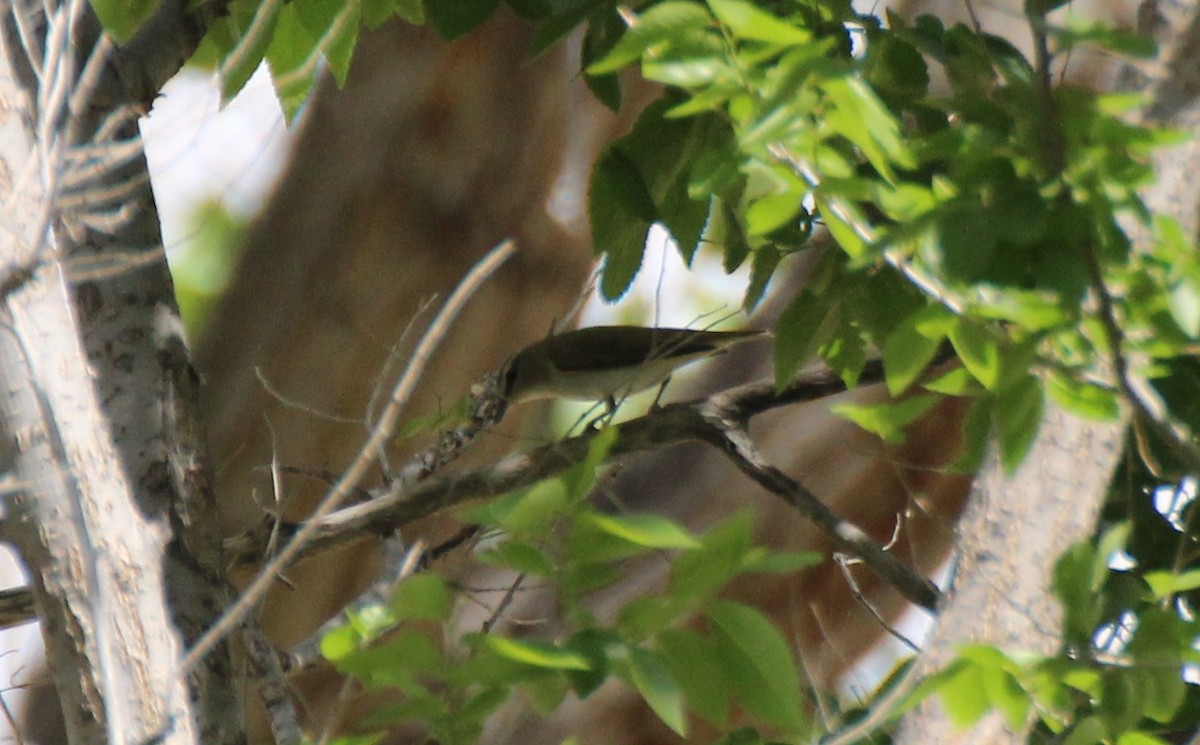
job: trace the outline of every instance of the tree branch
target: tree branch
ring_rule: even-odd
[[[940,594],[932,584],[902,565],[854,526],[834,515],[818,498],[794,480],[761,461],[740,424],[755,415],[783,406],[822,399],[848,390],[842,380],[829,369],[817,369],[802,376],[780,391],[768,383],[745,385],[705,399],[668,405],[637,419],[615,425],[618,433],[609,457],[630,455],[686,441],[703,441],[721,448],[745,473],[821,527],[842,550],[854,554],[916,604],[935,611]],[[285,534],[303,531],[307,539],[294,558],[309,556],[365,535],[387,535],[407,524],[463,502],[498,496],[561,474],[584,459],[595,433],[588,433],[524,453],[510,455],[489,466],[430,479],[410,485],[400,480],[375,492],[373,499],[297,524],[279,526]],[[275,521],[269,517],[252,531],[230,540],[225,546],[231,562],[246,564],[260,561]],[[871,361],[859,380],[866,385],[883,380],[882,363]],[[941,364],[949,354],[944,352],[933,364]]]
[[[261,571],[217,623],[198,640],[184,660],[184,669],[190,669],[240,621],[263,595],[278,573],[301,556],[318,531],[321,518],[334,512],[349,493],[358,486],[384,444],[393,434],[401,411],[411,395],[428,360],[455,318],[475,291],[516,249],[511,240],[505,240],[495,247],[475,265],[447,300],[422,337],[406,369],[398,381],[377,423],[351,465],[317,507],[313,517],[291,536],[287,544]]]

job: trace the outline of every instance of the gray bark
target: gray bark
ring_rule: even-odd
[[[167,2],[137,36],[118,49],[102,33],[87,3],[75,0],[64,4],[0,4],[0,95],[5,115],[0,133],[0,168],[8,229],[0,239],[0,319],[0,370],[5,392],[2,415],[7,460],[17,487],[7,498],[5,531],[28,567],[70,742],[237,742],[243,736],[225,648],[201,664],[189,681],[180,666],[181,648],[211,624],[223,605],[225,589],[211,514],[213,502],[194,414],[195,382],[182,340],[136,119],[197,44],[208,18],[178,2]]]
[[[959,525],[960,554],[953,592],[918,663],[921,671],[932,672],[952,662],[963,644],[986,643],[1005,649],[1051,656],[1056,652],[1061,626],[1061,610],[1048,585],[1056,560],[1070,545],[1091,535],[1120,451],[1124,422],[1083,422],[1059,410],[1049,409],[1029,456],[1012,476],[1005,476],[997,458],[992,457],[976,481],[966,513]],[[900,744],[1025,742],[1025,733],[1008,732],[1001,717],[994,712],[969,731],[957,731],[935,697],[906,718],[895,741]]]

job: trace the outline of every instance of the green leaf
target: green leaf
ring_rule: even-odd
[[[803,289],[781,315],[775,330],[775,375],[776,387],[781,390],[789,384],[803,364],[809,361],[822,342],[820,332],[831,309],[829,294],[819,298],[809,290]]]
[[[688,629],[665,629],[656,636],[656,646],[680,687],[692,711],[717,728],[725,728],[728,722],[730,689],[725,685],[715,641]]]
[[[588,628],[575,633],[564,645],[565,649],[582,654],[589,662],[590,670],[569,670],[565,673],[571,681],[573,690],[580,699],[585,698],[598,688],[607,680],[610,673],[608,654],[609,647],[618,642],[617,635],[607,630]]]
[[[522,683],[521,687],[534,712],[546,718],[561,706],[568,691],[567,687],[564,683],[565,677],[553,676],[538,676]]]
[[[391,607],[382,603],[372,603],[356,611],[347,611],[347,621],[356,631],[365,643],[372,643],[384,633],[389,631],[395,627],[398,619]]]
[[[735,37],[752,40],[783,44],[808,44],[812,39],[812,35],[807,30],[784,22],[748,2],[741,0],[708,0],[708,4],[718,19],[729,28]]]
[[[680,253],[686,265],[691,266],[693,256],[699,247],[714,201],[711,192],[693,193],[696,164],[711,149],[720,150],[728,145],[732,136],[727,123],[714,116],[701,116],[686,122],[671,121],[665,129],[668,139],[678,140],[674,148],[661,148],[655,164],[658,172],[654,194],[657,200],[659,219],[666,227],[678,245]],[[718,176],[709,171],[709,178],[730,178]]]
[[[658,211],[653,197],[637,162],[619,147],[611,147],[597,163],[593,173],[591,186],[593,199],[602,198],[618,205],[621,212],[638,220],[648,223],[658,219]]]
[[[976,297],[971,304],[971,312],[981,318],[1003,320],[1017,324],[1030,331],[1040,331],[1057,327],[1067,322],[1069,317],[1062,307],[1060,299],[1041,292],[1025,291],[1006,288],[1002,291],[997,291],[992,288],[977,285]]]
[[[860,211],[842,200],[825,195],[820,189],[814,193],[814,199],[817,209],[831,234],[845,253],[853,259],[861,259],[867,254],[868,244],[863,235],[863,227],[869,224]]]
[[[813,551],[799,552],[775,552],[760,548],[756,548],[748,552],[743,563],[743,571],[748,573],[789,574],[805,568],[816,566],[822,563],[825,557],[821,553]]]
[[[701,546],[700,542],[685,529],[668,518],[647,514],[609,515],[593,513],[586,516],[587,522],[608,534],[636,546],[655,549],[686,549]]]
[[[463,35],[483,23],[499,7],[499,0],[453,0],[446,2],[427,2],[425,8],[430,22],[444,39],[451,40]]]
[[[719,601],[707,612],[720,657],[726,667],[728,684],[746,710],[765,721],[791,732],[798,732],[803,728],[805,719],[801,702],[800,682],[789,644],[770,621],[758,611],[747,606],[727,601]]]
[[[337,670],[352,675],[370,689],[383,688],[397,688],[410,691],[419,676],[438,670],[441,665],[441,654],[426,634],[409,630],[390,635],[383,641],[366,648],[360,648],[338,661]]]
[[[1127,671],[1113,668],[1108,668],[1102,677],[1100,699],[1095,709],[1109,732],[1120,732],[1133,728],[1141,718],[1141,708],[1138,703],[1138,692],[1134,686],[1134,676]]]
[[[671,626],[690,611],[690,606],[673,597],[669,599],[657,596],[643,596],[630,601],[619,611],[617,627],[629,640],[638,641],[643,640]]]
[[[1098,717],[1090,716],[1080,720],[1065,739],[1062,745],[1100,745],[1108,740],[1108,732],[1103,722]]]
[[[772,245],[768,244],[754,251],[750,280],[748,284],[743,302],[743,310],[749,314],[758,304],[764,296],[770,280],[783,257],[779,251]]]
[[[1117,28],[1107,21],[1090,19],[1074,13],[1067,13],[1063,27],[1052,27],[1048,29],[1052,38],[1058,42],[1064,52],[1079,44],[1092,43],[1125,56],[1148,59],[1154,57],[1158,50],[1155,41],[1151,36],[1140,34]]]
[[[1055,565],[1053,576],[1054,590],[1064,609],[1064,635],[1068,643],[1088,643],[1099,619],[1099,609],[1092,599],[1099,588],[1095,575],[1097,554],[1093,546],[1087,541],[1079,541],[1061,555]]]
[[[1144,609],[1139,612],[1137,629],[1127,648],[1127,652],[1136,662],[1136,666],[1150,667],[1160,670],[1170,670],[1175,677],[1181,677],[1180,665],[1182,664],[1184,651],[1189,649],[1192,641],[1193,627],[1172,610],[1165,610],[1161,607]]]
[[[316,66],[306,73],[304,69],[317,42],[299,16],[299,12],[294,4],[287,2],[279,12],[270,44],[266,50],[265,55],[276,94],[287,121],[291,122],[307,98],[312,88]]]
[[[610,450],[617,439],[618,432],[614,427],[597,432],[589,442],[587,456],[583,461],[570,469],[561,477],[568,499],[572,502],[579,502],[588,496],[596,482],[596,474],[607,458]]]
[[[627,290],[641,264],[647,230],[652,222],[661,221],[679,244],[685,258],[689,258],[699,241],[708,212],[708,197],[695,201],[689,194],[690,163],[708,142],[728,137],[727,124],[712,115],[685,120],[672,120],[663,118],[673,100],[661,99],[644,110],[631,133],[610,147],[593,172],[590,201],[594,250],[607,256],[601,286],[602,295],[609,300],[617,299]]]
[[[693,2],[667,1],[656,5],[638,16],[636,21],[604,57],[588,66],[586,71],[591,75],[600,75],[618,71],[658,45],[665,45],[684,36],[687,32],[706,28],[712,22],[712,16],[701,6]]]
[[[554,574],[555,566],[545,554],[535,546],[529,543],[521,541],[504,541],[479,555],[479,560],[483,563],[494,566],[502,566],[523,573],[544,577]]]
[[[785,192],[764,196],[751,202],[746,212],[746,223],[747,231],[750,236],[764,236],[789,223],[803,209],[802,195]]]
[[[961,367],[957,367],[932,380],[924,383],[922,387],[928,390],[950,396],[960,397],[967,396],[974,396],[984,393],[984,389],[966,369]]]
[[[1012,474],[1020,464],[1034,442],[1043,417],[1044,405],[1044,391],[1039,381],[1033,375],[1026,375],[997,394],[993,407],[993,416],[998,428],[1001,463],[1006,472]]]
[[[958,357],[975,378],[989,390],[994,390],[1000,381],[1002,368],[1000,351],[998,343],[986,330],[971,320],[959,317],[949,330],[948,335]]]
[[[938,213],[936,240],[922,245],[920,254],[932,266],[941,268],[954,279],[966,282],[976,282],[985,276],[995,257],[998,241],[998,231],[987,208],[976,200],[964,198],[945,206]]]
[[[1142,712],[1148,719],[1165,724],[1171,722],[1187,698],[1188,685],[1178,664],[1173,666],[1156,666],[1136,667],[1130,672],[1134,679],[1134,689],[1139,692]]]
[[[879,403],[859,404],[846,402],[829,406],[832,412],[849,420],[868,431],[891,443],[903,443],[905,439],[905,428],[925,413],[941,399],[941,395],[929,393],[914,396],[898,401],[887,401]]]
[[[501,497],[492,501],[469,507],[463,511],[464,518],[471,522],[499,528],[518,538],[539,538],[545,535],[552,523],[563,514],[570,503],[566,488],[561,479],[552,479],[538,483],[526,490]]]
[[[937,694],[946,710],[948,717],[957,729],[966,730],[980,720],[992,707],[983,680],[983,668],[974,662],[965,662],[937,688]]]
[[[859,77],[843,76],[827,80],[821,85],[836,108],[826,114],[825,123],[857,146],[875,169],[890,183],[896,182],[893,164],[905,167],[915,167],[916,161],[902,136],[899,122],[864,80]]]
[[[703,548],[685,552],[675,559],[671,566],[669,585],[669,598],[684,605],[692,605],[706,602],[743,569],[752,545],[753,521],[748,513],[740,513],[709,530],[702,538]]]
[[[723,268],[726,273],[731,273],[739,268],[752,251],[746,237],[741,222],[741,218],[734,206],[723,200],[716,199],[702,240],[707,243],[723,247]]]
[[[153,0],[90,0],[90,5],[106,30],[110,33],[117,42],[125,42],[131,39],[144,22],[152,16],[160,4]]]
[[[859,325],[858,320],[851,315],[854,311],[848,311],[843,303],[841,311],[834,316],[835,322],[830,325],[829,337],[822,347],[820,354],[832,370],[838,375],[848,389],[855,387],[867,361],[868,347],[870,343],[863,328]]]
[[[560,3],[554,3],[553,13],[539,24],[530,46],[530,55],[536,57],[567,36],[589,17],[600,3],[600,0],[567,0]],[[613,19],[605,18],[604,20],[611,23]]]
[[[635,165],[623,154],[613,148],[597,163],[593,173],[589,197],[594,251],[605,256],[601,285],[602,296],[612,302],[624,295],[639,271],[643,257],[647,232],[656,216],[656,210],[645,183]]]
[[[489,635],[484,638],[484,644],[491,650],[503,658],[525,665],[544,669],[588,671],[592,668],[586,657],[576,652],[561,649],[549,644],[521,641],[495,635]]]
[[[715,56],[707,57],[691,57],[675,60],[649,61],[643,62],[642,75],[648,80],[670,86],[685,88],[694,88],[711,86],[730,74],[728,66],[723,60]]]
[[[357,41],[362,11],[362,0],[290,0],[296,7],[299,16],[317,42],[315,50],[309,50],[322,55],[339,87],[345,87],[350,64]]]
[[[741,727],[728,732],[725,736],[713,742],[712,745],[764,745],[766,742],[758,731],[751,727]]]
[[[945,337],[945,332],[936,321],[949,318],[949,313],[939,306],[929,306],[905,318],[893,331],[884,344],[883,358],[886,384],[889,394],[897,396],[904,392],[927,368]],[[926,329],[934,329],[932,334]]]
[[[687,736],[687,725],[683,693],[668,668],[659,656],[653,652],[636,647],[631,647],[627,649],[631,680],[635,687],[658,717],[673,731],[682,737]]]
[[[362,22],[369,29],[374,30],[388,20],[397,16],[407,23],[414,25],[422,25],[425,19],[424,3],[420,0],[362,0]]]
[[[1146,572],[1144,579],[1154,594],[1156,599],[1161,600],[1180,593],[1189,592],[1200,588],[1200,569],[1194,569],[1176,573],[1163,570]]]
[[[929,84],[929,76],[927,64],[918,50],[898,34],[892,33],[871,40],[867,50],[865,76],[873,88],[880,91],[883,96],[890,99],[916,100],[926,95]]]
[[[1051,400],[1064,409],[1078,416],[1093,420],[1108,421],[1116,419],[1119,414],[1118,398],[1116,393],[1088,382],[1078,380],[1059,371],[1053,370],[1046,375],[1046,390]]]
[[[991,703],[1002,715],[1010,730],[1015,732],[1022,731],[1027,721],[1032,702],[1029,696],[1009,670],[998,666],[984,668],[982,672],[983,687]]]
[[[321,653],[324,658],[335,663],[346,657],[357,649],[362,640],[359,635],[349,624],[338,627],[328,632],[321,638],[320,645]]]
[[[1182,330],[1190,337],[1195,338],[1200,337],[1200,281],[1195,277],[1181,277],[1174,285],[1169,288],[1167,296],[1167,305],[1172,317]]]
[[[991,431],[991,416],[992,400],[990,396],[978,396],[971,404],[963,423],[963,453],[950,467],[953,472],[965,474],[974,474],[981,468],[988,451],[989,436]]]
[[[1115,745],[1171,745],[1168,741],[1144,732],[1132,731],[1122,733],[1116,738]]]
[[[233,49],[222,60],[217,72],[220,82],[222,103],[228,103],[245,85],[264,58],[265,53],[271,43],[281,8],[284,4],[278,0],[266,0],[256,8],[253,18]]]
[[[441,577],[432,573],[425,572],[408,576],[397,588],[392,598],[391,606],[395,614],[396,621],[417,620],[446,621],[449,617],[452,607],[451,597]]]

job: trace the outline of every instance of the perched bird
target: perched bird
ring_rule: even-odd
[[[511,403],[541,398],[560,398],[606,402],[611,413],[617,400],[660,383],[664,388],[674,370],[688,363],[721,353],[733,345],[765,336],[767,332],[756,330],[732,331],[714,331],[626,326],[603,326],[579,329],[548,337],[525,348],[508,361],[500,374],[499,393]]]

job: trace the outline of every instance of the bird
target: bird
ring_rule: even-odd
[[[553,335],[528,346],[509,359],[499,374],[499,394],[510,403],[549,398],[604,402],[611,414],[615,409],[616,401],[659,384],[659,398],[674,371],[683,365],[727,351],[731,346],[767,336],[768,332],[760,330],[717,331],[631,326],[598,326],[584,328]]]

